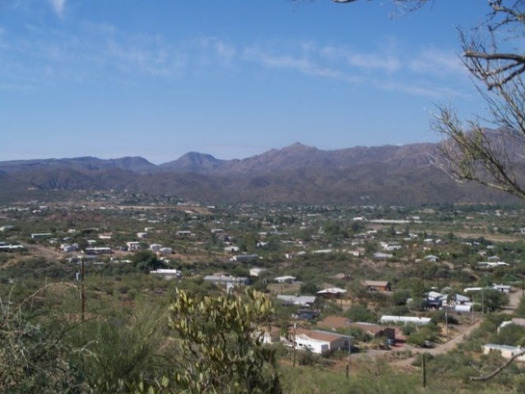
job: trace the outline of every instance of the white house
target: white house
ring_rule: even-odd
[[[84,253],[88,255],[96,255],[107,254],[111,254],[113,253],[111,248],[109,247],[88,247],[84,249]]]
[[[162,246],[163,245],[158,244],[154,244],[156,243],[150,245],[150,250],[155,253],[159,252],[159,251]]]
[[[47,238],[52,236],[52,233],[32,233],[31,236],[32,239],[36,239]]]
[[[156,269],[158,270],[154,270],[150,271],[150,274],[161,276],[165,278],[166,279],[180,278],[181,276],[181,271],[176,269]]]
[[[187,230],[180,230],[176,232],[176,235],[180,237],[185,237],[194,236],[194,235],[191,231]]]
[[[158,252],[160,254],[164,256],[171,255],[173,253],[173,249],[169,247],[161,247]]]
[[[141,243],[137,241],[128,241],[130,242],[126,242],[126,244],[128,251],[135,251],[140,249],[141,247]]]
[[[492,344],[485,344],[483,347],[483,353],[488,354],[492,352],[500,352],[501,356],[506,359],[509,359],[520,353],[525,353],[525,348],[518,347],[506,345]],[[522,355],[518,357],[517,356],[516,361],[520,361],[525,362],[525,355]]]
[[[492,288],[495,290],[505,293],[510,293],[511,291],[511,287],[510,285],[494,284],[493,283]]]
[[[295,281],[296,279],[296,277],[294,276],[280,276],[273,279],[278,283],[291,283]]]
[[[260,277],[258,276],[263,272],[267,270],[265,268],[261,268],[255,267],[253,269],[252,267],[249,271],[250,276],[256,277]]]
[[[305,296],[285,295],[279,294],[278,296],[277,294],[277,299],[281,301],[283,305],[292,305],[305,306],[309,306],[314,304],[316,300],[316,296]]]
[[[317,292],[318,295],[329,298],[336,298],[340,297],[345,293],[348,291],[345,289],[340,288],[336,287],[331,287],[333,288],[326,288],[321,290]]]
[[[251,262],[259,260],[260,258],[258,255],[254,254],[245,254],[243,255],[237,255],[232,257],[231,260],[231,261],[240,262]]]
[[[69,253],[73,252],[78,251],[78,244],[74,243],[76,244],[62,244],[60,247],[61,250],[65,253]]]
[[[290,330],[288,337],[281,337],[281,341],[285,346],[294,347],[300,350],[309,350],[317,354],[322,354],[341,349],[349,349],[352,339],[350,336],[343,335],[335,333],[318,330],[309,330],[300,328]]]
[[[250,279],[246,277],[237,277],[221,275],[218,276],[214,275],[208,275],[203,278],[206,281],[219,285],[233,285],[231,286],[240,285],[247,285],[250,283]]]
[[[408,316],[399,316],[383,315],[380,319],[381,324],[386,324],[391,323],[396,324],[401,323],[406,324],[411,323],[417,325],[426,325],[431,322],[431,318],[426,317]]]

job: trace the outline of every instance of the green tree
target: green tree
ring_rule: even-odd
[[[316,295],[319,290],[318,286],[314,283],[309,281],[301,284],[300,289],[300,294],[307,295]]]
[[[243,298],[232,294],[197,298],[192,297],[182,290],[177,290],[175,301],[170,306],[170,315],[169,326],[177,334],[174,341],[180,354],[180,369],[176,371],[174,378],[177,386],[177,392],[183,391],[193,393],[278,393],[282,392],[276,367],[274,350],[263,346],[261,332],[268,322],[273,310],[270,300],[264,294],[248,290]]]
[[[491,343],[508,345],[517,346],[523,346],[525,343],[525,327],[515,324],[511,323],[499,329],[497,333],[492,337],[490,341]]]
[[[347,310],[346,314],[352,321],[359,322],[377,322],[378,320],[377,316],[373,313],[364,305],[358,304],[354,304]]]
[[[507,304],[509,300],[507,295],[501,292],[494,289],[482,289],[484,290],[475,293],[473,297],[473,301],[481,306],[485,312],[489,312],[496,311],[502,308]]]
[[[145,250],[136,252],[131,259],[133,265],[139,270],[143,272],[149,273],[149,271],[154,270],[161,268],[165,268],[166,264],[156,256],[153,252]]]

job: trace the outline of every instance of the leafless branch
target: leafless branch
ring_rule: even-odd
[[[477,377],[470,377],[471,382],[472,381],[485,381],[489,380],[497,375],[510,365],[513,361],[522,356],[525,355],[525,350],[523,351],[518,353],[514,355],[505,363],[490,373],[489,374]]]

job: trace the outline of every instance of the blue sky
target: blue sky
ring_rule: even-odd
[[[209,153],[220,159],[243,158],[299,142],[325,150],[362,146],[437,141],[438,137],[430,128],[430,119],[437,103],[451,105],[467,116],[483,112],[483,105],[460,61],[457,26],[467,29],[480,22],[488,9],[484,0],[435,0],[416,12],[404,14],[388,1],[361,1],[344,5],[327,0],[303,1],[273,0],[0,0],[0,160],[89,156],[108,158],[139,155],[155,163],[171,161],[190,151]]]

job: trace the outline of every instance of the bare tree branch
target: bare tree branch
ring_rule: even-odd
[[[510,365],[513,361],[522,356],[525,355],[525,350],[523,351],[518,353],[514,355],[505,363],[490,373],[489,374],[477,377],[470,377],[471,382],[472,381],[485,381],[489,380],[497,375]]]

